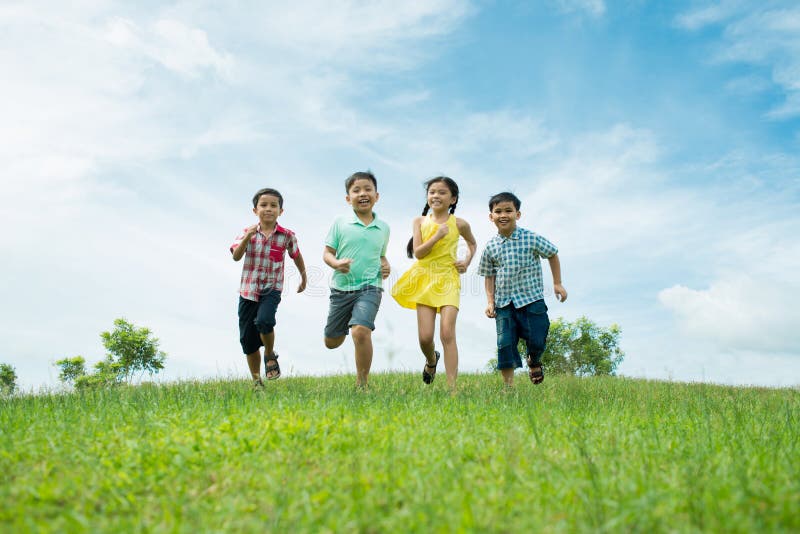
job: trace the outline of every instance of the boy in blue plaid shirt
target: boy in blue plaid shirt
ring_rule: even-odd
[[[517,348],[519,339],[525,340],[528,353],[526,360],[530,380],[536,385],[544,381],[544,375],[541,360],[550,324],[544,299],[544,291],[540,257],[547,258],[553,278],[554,290],[557,299],[564,302],[568,294],[562,285],[558,249],[545,238],[515,224],[520,217],[521,201],[512,193],[504,192],[493,196],[489,201],[490,219],[500,232],[487,243],[480,260],[478,274],[484,276],[488,305],[485,312],[487,316],[496,320],[498,357],[497,367],[501,372],[506,386],[513,386],[514,369],[522,367],[521,359]]]

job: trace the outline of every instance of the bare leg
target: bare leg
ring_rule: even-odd
[[[458,308],[451,306],[443,306],[440,311],[441,316],[440,321],[440,336],[443,346],[445,368],[447,376],[448,385],[451,389],[455,389],[458,372],[458,349],[456,341],[456,320],[458,312]]]
[[[338,337],[334,338],[324,337],[324,341],[326,348],[331,349],[337,348],[337,347],[341,346],[347,336],[343,336]]]
[[[357,374],[357,386],[367,386],[369,373],[371,366],[373,355],[373,347],[371,339],[371,330],[367,327],[360,325],[355,325],[351,327],[351,333],[355,347],[355,359]]]
[[[261,357],[260,349],[254,352],[247,354],[247,361],[251,376],[254,381],[260,381],[261,379],[260,375]]]
[[[417,305],[416,309],[417,313],[418,331],[419,345],[422,352],[426,359],[426,362],[431,366],[435,366],[435,356],[434,352],[435,348],[433,339],[434,335],[436,314],[435,308],[424,305]]]
[[[274,348],[275,334],[273,329],[273,332],[266,334],[260,333],[260,337],[262,342],[264,346],[264,354],[267,359],[266,365],[270,364],[275,363],[275,359],[268,357],[273,354]],[[272,370],[267,376],[268,379],[272,377],[277,374],[277,370]]]
[[[508,368],[506,369],[501,369],[501,373],[503,378],[503,380],[506,386],[511,387],[513,386],[514,368]]]

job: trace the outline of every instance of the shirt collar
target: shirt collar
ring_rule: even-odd
[[[373,220],[369,224],[365,225],[358,217],[355,211],[353,209],[352,214],[351,224],[357,224],[361,225],[365,227],[369,227],[377,224],[378,220],[378,214],[374,211],[372,212],[373,216]]]
[[[501,241],[505,242],[510,239],[513,240],[518,240],[520,237],[520,228],[516,227],[514,231],[507,237],[500,233],[497,234]]]
[[[282,227],[276,222],[275,228],[274,229],[274,233],[284,233],[284,234],[288,233],[286,229]],[[257,230],[261,233],[265,235],[267,235],[262,230],[261,225],[259,222]]]

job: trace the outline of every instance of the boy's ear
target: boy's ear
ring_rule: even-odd
[[[516,216],[516,220],[519,220],[521,216],[521,212],[518,210],[517,209]]]

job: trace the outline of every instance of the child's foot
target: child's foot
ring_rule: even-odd
[[[263,389],[264,385],[263,381],[259,378],[253,380],[253,390],[259,390]]]
[[[528,366],[528,371],[529,377],[532,383],[536,385],[540,384],[544,381],[544,377],[543,368],[541,362],[533,362],[530,354],[527,358],[526,362]]]
[[[440,358],[440,354],[438,351],[434,351],[435,357],[435,361],[431,364],[426,361],[423,371],[422,376],[424,384],[431,384],[435,378],[436,370],[437,365]]]
[[[267,380],[273,380],[279,378],[281,375],[280,367],[277,361],[279,355],[273,351],[271,355],[267,356],[265,353],[264,359],[265,369],[265,373]]]

